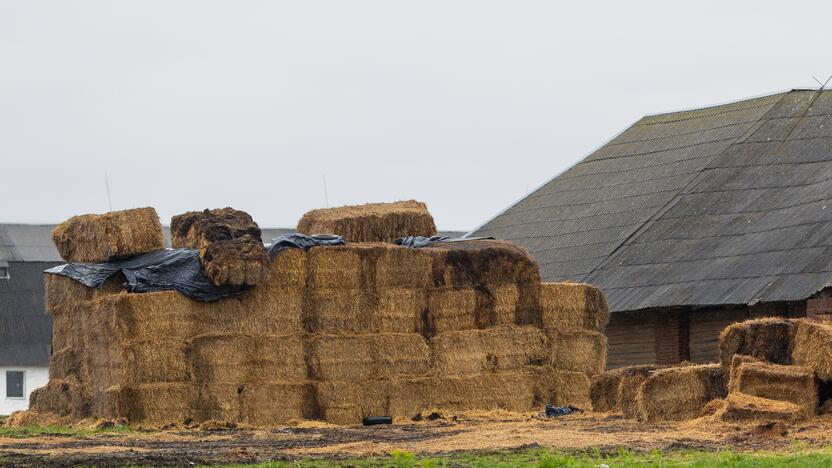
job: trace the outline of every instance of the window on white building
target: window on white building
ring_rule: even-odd
[[[24,389],[25,371],[6,371],[6,398],[25,398]]]

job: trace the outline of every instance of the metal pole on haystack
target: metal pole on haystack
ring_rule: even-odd
[[[105,188],[107,197],[108,205],[109,208],[108,211],[113,211],[111,199],[107,173],[105,170]]]
[[[325,205],[326,208],[329,208],[328,197],[326,181],[325,174],[322,174],[323,190],[324,191]]]

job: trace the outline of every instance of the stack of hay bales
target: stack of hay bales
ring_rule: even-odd
[[[565,283],[542,283],[540,289],[541,324],[552,345],[550,362],[559,381],[553,388],[557,388],[559,394],[551,398],[556,404],[565,405],[569,401],[578,401],[582,407],[591,407],[591,378],[604,372],[606,366],[607,340],[604,331],[610,317],[608,306],[602,292],[596,287],[581,283],[563,282]]]
[[[433,219],[424,203],[412,200],[389,203],[377,203],[312,210],[304,215],[299,222],[297,228],[298,232],[309,234],[327,233],[340,235],[349,242],[391,242],[397,238],[409,236],[421,236],[428,237],[436,235],[436,228]]]
[[[720,355],[723,368],[730,373],[729,394],[718,416],[725,421],[764,420],[776,419],[793,422],[810,418],[817,414],[820,404],[819,385],[832,380],[832,326],[807,319],[759,319],[734,324],[723,330],[720,339]]]
[[[188,212],[173,217],[171,221],[171,240],[173,247],[195,249],[200,251],[200,258],[204,271],[215,286],[227,285],[234,286],[254,286],[265,280],[269,273],[269,258],[261,238],[261,231],[249,214],[228,207],[220,209]]]
[[[605,347],[602,332],[608,318],[606,304],[598,289],[578,284],[541,286],[537,263],[523,250],[503,241],[466,241],[415,249],[380,243],[352,243],[345,246],[282,250],[269,266],[268,279],[239,297],[204,304],[171,291],[137,294],[123,291],[115,279],[94,290],[61,276],[46,275],[47,307],[54,317],[53,344],[49,385],[33,393],[33,411],[49,411],[69,419],[126,417],[133,424],[149,426],[218,420],[264,427],[300,419],[318,419],[352,425],[367,416],[386,415],[404,419],[431,407],[450,411],[503,409],[527,412],[548,402],[586,407],[589,403],[589,378],[604,367]],[[184,238],[199,230],[188,228]]]

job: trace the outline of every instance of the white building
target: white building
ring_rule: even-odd
[[[62,262],[51,240],[51,231],[54,226],[32,225],[0,224],[0,415],[7,415],[15,411],[28,408],[30,393],[35,389],[46,384],[48,379],[48,363],[51,352],[52,322],[44,307],[44,294],[43,271]]]

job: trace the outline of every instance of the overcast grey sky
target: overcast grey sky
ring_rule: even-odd
[[[77,213],[108,211],[104,177],[108,173],[114,210],[147,205],[156,207],[165,224],[173,214],[197,208],[231,206],[250,212],[263,227],[293,226],[305,211],[325,205],[322,177],[326,178],[330,206],[413,198],[426,201],[441,229],[472,229],[581,158],[645,114],[713,104],[799,87],[817,87],[811,77],[832,75],[828,34],[832,2],[700,1],[682,2],[392,1],[61,1],[0,0],[0,222],[57,222]]]

